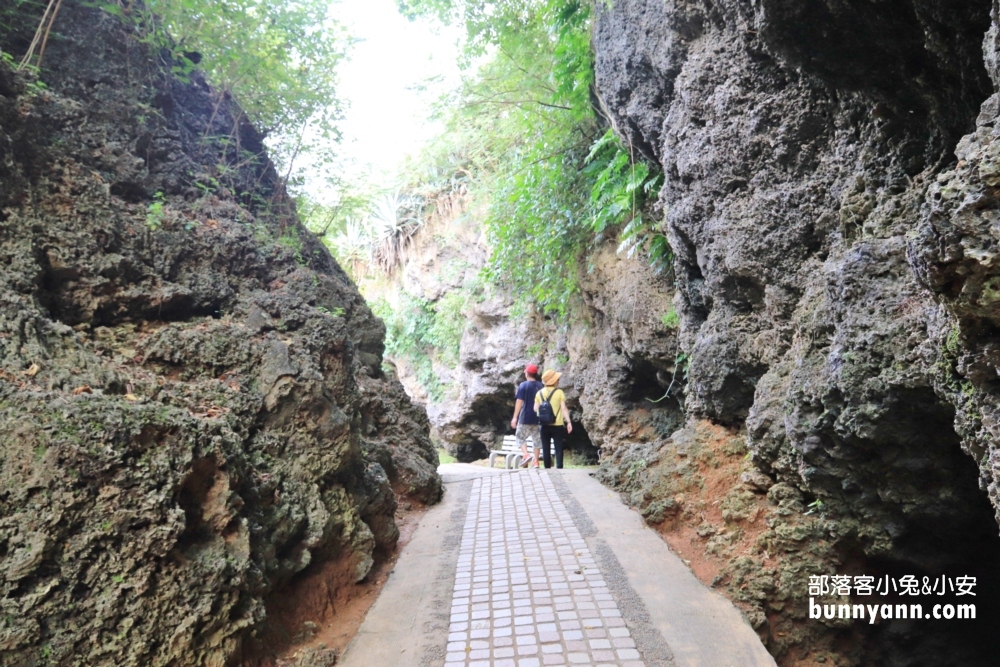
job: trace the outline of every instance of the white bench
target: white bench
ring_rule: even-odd
[[[493,468],[494,460],[499,456],[503,456],[505,460],[505,469],[518,468],[523,461],[521,450],[514,435],[505,435],[500,450],[492,450],[489,455],[489,467]]]

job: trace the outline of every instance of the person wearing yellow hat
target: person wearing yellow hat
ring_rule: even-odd
[[[543,423],[541,427],[542,453],[545,469],[552,468],[551,444],[555,447],[556,469],[563,469],[563,457],[566,435],[572,433],[572,427],[564,393],[557,385],[562,374],[551,369],[547,369],[542,376],[543,389],[535,395],[535,413],[541,415],[548,411],[538,412],[544,402],[551,406],[551,412],[554,417],[553,423]]]

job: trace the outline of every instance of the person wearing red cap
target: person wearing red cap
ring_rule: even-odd
[[[533,463],[533,468],[538,468],[541,451],[540,425],[535,410],[535,395],[543,386],[538,377],[538,366],[529,363],[524,372],[526,380],[520,383],[516,391],[514,412],[511,422],[511,428],[515,429],[515,436],[522,450],[523,468]],[[527,444],[529,440],[533,443],[534,451],[534,456],[529,456]]]

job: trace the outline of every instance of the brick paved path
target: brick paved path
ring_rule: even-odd
[[[553,487],[549,472],[525,470],[519,473],[478,478],[474,481],[459,554],[452,605],[445,667],[537,667],[543,665],[578,665],[594,667],[645,667],[605,581],[582,536]]]

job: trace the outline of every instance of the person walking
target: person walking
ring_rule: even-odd
[[[535,394],[535,409],[536,413],[543,400],[551,405],[555,421],[551,424],[542,424],[540,432],[545,469],[551,468],[552,461],[550,445],[554,444],[557,470],[563,468],[563,458],[566,435],[572,433],[572,427],[564,393],[557,385],[562,374],[551,369],[547,369],[542,376],[542,381],[544,388]]]
[[[535,410],[535,398],[537,393],[543,386],[538,377],[538,367],[530,363],[525,369],[524,373],[526,380],[520,383],[516,391],[514,412],[511,422],[511,428],[515,429],[515,437],[522,450],[522,467],[527,467],[533,463],[533,467],[538,468],[541,449],[541,443],[538,419]],[[534,456],[529,455],[527,445],[529,441],[533,444]]]

